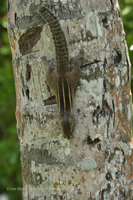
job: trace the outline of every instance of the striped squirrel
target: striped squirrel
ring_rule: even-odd
[[[56,97],[56,99],[58,106],[59,111],[61,118],[61,124],[63,128],[63,132],[64,132],[66,138],[68,139],[72,138],[73,124],[72,110],[72,106],[74,90],[80,78],[80,67],[78,63],[78,61],[74,62],[74,66],[72,70],[70,72],[68,65],[68,51],[66,39],[64,34],[61,28],[59,21],[55,15],[46,7],[45,6],[41,6],[38,10],[38,12],[41,17],[49,26],[52,33],[54,43],[56,51],[57,68],[57,72],[55,72],[53,68],[51,67],[50,66],[46,77],[46,82],[48,86],[52,89]]]

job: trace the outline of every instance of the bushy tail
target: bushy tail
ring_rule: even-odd
[[[45,22],[47,22],[50,27],[52,33],[55,46],[56,51],[57,67],[57,71],[59,74],[63,74],[67,71],[68,63],[68,52],[66,40],[63,32],[60,25],[59,21],[55,15],[47,8],[43,6],[39,8],[38,12],[39,14]]]

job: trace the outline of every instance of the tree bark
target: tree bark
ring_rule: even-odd
[[[131,137],[131,126],[132,116],[131,105],[130,80],[131,76],[130,65],[119,7],[117,0],[104,0],[100,1],[96,0],[91,1],[85,0],[66,0],[54,1],[56,0],[28,1],[8,0],[8,30],[12,52],[14,74],[16,89],[17,106],[16,113],[18,136],[20,140],[20,146],[23,182],[23,199],[77,199],[81,200],[124,199],[129,200],[133,199],[133,151],[130,147]],[[58,18],[66,39],[69,53],[69,65],[72,66],[75,59],[80,63],[81,71],[81,77],[74,94],[73,111],[75,118],[75,127],[73,133],[73,139],[67,140],[63,135],[57,104],[52,104],[52,99],[53,93],[46,84],[46,74],[50,64],[56,68],[56,53],[51,31],[49,25],[43,21],[37,12],[40,2],[49,8],[54,15]]]

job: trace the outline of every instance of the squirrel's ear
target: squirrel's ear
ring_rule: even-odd
[[[68,81],[69,81],[69,85],[70,85],[72,91],[74,91],[75,87],[76,87],[77,83],[78,82],[80,78],[81,72],[79,64],[79,62],[77,61],[74,62],[74,66],[72,70],[72,71],[65,72],[67,73],[65,75]]]

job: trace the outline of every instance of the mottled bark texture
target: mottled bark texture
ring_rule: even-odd
[[[56,199],[100,200],[104,199],[115,200],[119,199],[124,200],[133,200],[133,151],[130,146],[131,136],[131,120],[132,116],[131,107],[130,80],[130,66],[120,12],[117,0],[40,0],[8,0],[8,30],[12,52],[14,73],[16,89],[17,107],[16,113],[18,133],[20,144],[23,182],[23,200],[31,199],[48,200]],[[51,11],[58,19],[67,42],[69,54],[69,64],[70,68],[77,59],[81,68],[81,77],[75,91],[73,106],[73,112],[75,120],[75,127],[73,133],[73,139],[68,141],[63,135],[57,104],[53,104],[53,93],[46,84],[46,73],[50,65],[56,69],[57,66],[54,42],[50,28],[41,18],[37,12],[37,10],[42,4],[48,7]]]

